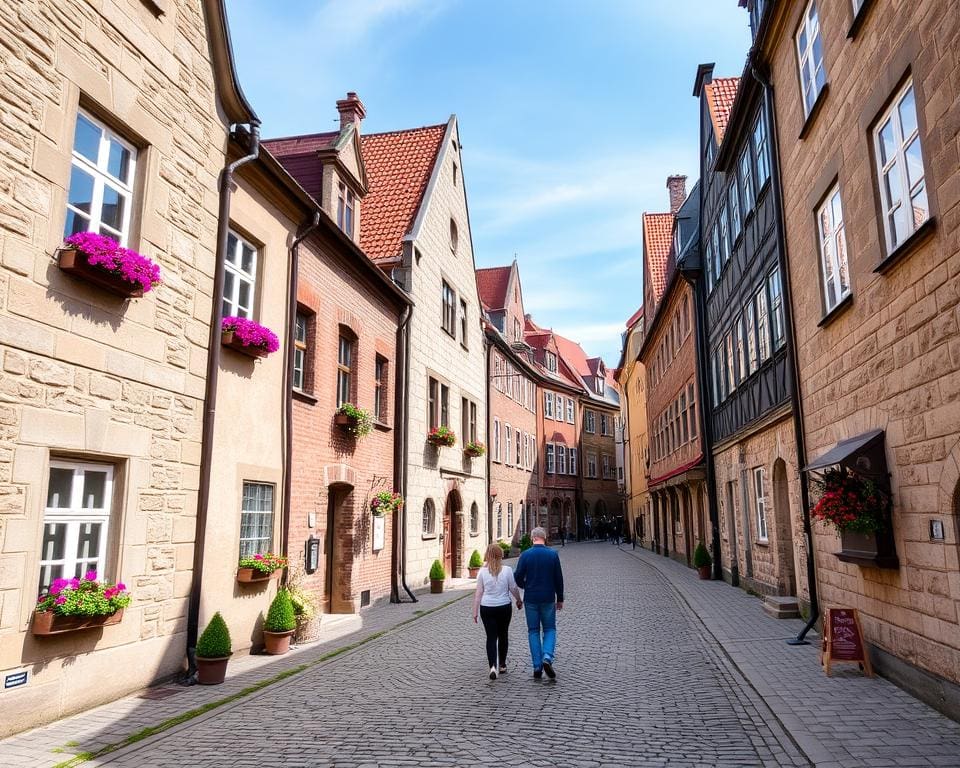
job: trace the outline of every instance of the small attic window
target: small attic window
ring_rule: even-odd
[[[452,217],[450,220],[450,244],[451,250],[455,253],[458,247],[458,229],[455,221]]]
[[[453,182],[454,186],[457,186],[458,180],[458,167],[456,162],[452,160],[452,174]]]

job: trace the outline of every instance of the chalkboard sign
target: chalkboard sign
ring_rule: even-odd
[[[821,663],[829,677],[832,663],[839,662],[858,663],[868,677],[873,674],[856,608],[832,608],[827,610],[821,654]]]

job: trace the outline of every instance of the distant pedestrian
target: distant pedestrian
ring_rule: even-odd
[[[533,546],[522,553],[517,566],[516,584],[524,589],[524,605],[534,677],[541,680],[544,671],[551,680],[557,676],[554,667],[556,641],[556,611],[563,609],[564,591],[562,570],[558,553],[545,546],[546,531],[538,526],[530,532]]]
[[[560,529],[560,540],[561,546],[565,546],[566,530],[565,526],[561,526]]]
[[[518,611],[523,605],[522,597],[516,582],[511,567],[503,564],[503,549],[496,543],[491,543],[486,550],[486,564],[479,570],[474,603],[473,618],[475,623],[480,619],[483,624],[486,635],[486,647],[487,659],[490,666],[489,677],[492,681],[507,670],[506,666],[508,647],[509,626],[512,616],[511,593],[515,598]]]

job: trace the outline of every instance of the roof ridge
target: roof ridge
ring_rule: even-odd
[[[377,136],[384,136],[405,133],[410,133],[423,130],[435,128],[446,128],[447,123],[442,123],[438,124],[434,124],[426,125],[414,128],[396,129],[397,130],[361,134],[361,139]]]
[[[323,131],[301,134],[295,134],[283,136],[263,138],[262,142],[270,142],[295,139],[302,139],[313,138],[333,134],[339,134],[341,130],[332,130],[328,131]]]

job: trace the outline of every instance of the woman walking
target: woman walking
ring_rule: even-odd
[[[473,616],[475,623],[481,618],[486,634],[486,649],[488,662],[490,666],[489,678],[493,680],[497,678],[499,673],[505,672],[508,647],[508,634],[512,611],[511,594],[515,597],[517,609],[522,608],[523,603],[520,591],[516,584],[512,568],[503,564],[503,552],[499,544],[493,543],[487,547],[485,558],[486,564],[479,571],[475,596]]]

